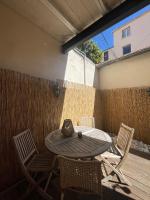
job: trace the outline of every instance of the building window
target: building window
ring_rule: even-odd
[[[104,52],[104,61],[108,61],[109,57],[108,51]]]
[[[122,38],[126,38],[126,37],[130,36],[131,33],[130,28],[131,27],[128,27],[122,30]]]
[[[131,44],[124,46],[123,49],[123,55],[125,55],[131,52]]]

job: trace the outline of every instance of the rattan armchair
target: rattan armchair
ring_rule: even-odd
[[[84,116],[82,118],[81,116],[80,122],[80,126],[85,126],[95,128],[95,121],[94,117]]]
[[[62,192],[61,199],[63,199],[63,193],[64,189],[71,188],[81,189],[98,194],[101,198],[102,200],[102,189],[101,185],[102,175],[101,166],[101,162],[96,160],[90,161],[75,160],[60,156],[58,156],[58,159],[60,171],[60,184]]]
[[[127,185],[131,185],[131,184],[128,180],[123,174],[121,170],[121,168],[125,161],[129,152],[134,132],[134,129],[129,127],[122,123],[120,127],[116,142],[113,143],[112,146],[109,151],[106,152],[95,158],[99,160],[101,160],[102,159],[106,165],[110,167],[112,171],[110,174],[107,174],[107,170],[106,172],[107,176],[103,179],[103,183],[104,182],[110,179],[115,174],[119,177],[117,178],[122,178]],[[106,171],[106,168],[105,169]]]
[[[27,193],[25,194],[23,200],[25,196],[29,195],[32,190],[36,190],[42,197],[48,200],[51,200],[52,198],[46,191],[52,174],[52,170],[54,166],[55,162],[55,158],[51,155],[48,153],[40,154],[37,149],[32,136],[31,131],[28,129],[23,132],[13,137],[13,139],[15,147],[19,160],[22,170],[26,178],[29,183],[29,187]],[[40,186],[41,183],[46,180],[46,183],[44,188]],[[37,179],[39,175],[39,173],[43,175],[39,178]]]

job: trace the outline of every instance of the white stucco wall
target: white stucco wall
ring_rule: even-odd
[[[67,60],[67,55],[62,54],[60,51],[60,44],[55,40],[48,34],[43,31],[38,27],[27,20],[12,10],[0,4],[0,63],[0,67],[2,67],[28,74],[35,76],[53,80],[57,78],[58,79],[63,79],[65,75],[65,72]]]
[[[73,50],[72,50],[68,53],[67,68],[66,66],[65,80],[73,82],[77,82],[81,84],[84,84],[84,61],[82,56],[81,56]]]
[[[95,70],[95,64],[83,55],[79,53],[75,50],[71,50],[68,54],[68,59],[67,63],[65,76],[65,80],[82,84],[87,84],[85,85],[91,86],[96,85]]]
[[[93,85],[96,86],[97,82],[97,73],[95,69],[95,64],[89,60],[90,59],[85,58],[85,83],[86,85],[93,86]]]
[[[0,67],[9,69],[24,73],[31,75],[48,79],[53,80],[59,79],[64,80],[64,79],[73,82],[84,84],[84,82],[88,85],[93,86],[94,81],[95,77],[95,65],[86,58],[86,70],[83,68],[85,67],[84,60],[82,56],[76,52],[72,50],[67,54],[62,54],[60,49],[61,45],[48,34],[35,25],[30,22],[25,18],[19,15],[11,9],[5,6],[0,3],[0,25],[1,29],[0,36]],[[84,79],[84,74],[85,73],[85,78]]]

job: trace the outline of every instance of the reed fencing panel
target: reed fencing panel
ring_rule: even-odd
[[[12,136],[17,134],[28,128],[32,130],[30,131],[32,132],[37,145],[40,150],[44,147],[44,139],[47,134],[53,130],[60,128],[62,124],[64,119],[68,118],[72,119],[74,124],[78,125],[77,124],[80,119],[80,117],[85,115],[90,116],[95,115],[97,128],[101,128],[101,122],[99,117],[101,114],[99,97],[101,93],[92,87],[82,86],[78,84],[71,84],[60,81],[62,87],[60,96],[58,98],[53,95],[52,81],[34,77],[24,74],[4,69],[0,69],[0,191],[15,182],[21,177],[21,173],[17,161],[16,156],[12,142]],[[95,105],[95,98],[97,99],[96,102],[97,105]]]
[[[131,127],[135,127],[135,131],[134,138],[148,144],[150,144],[150,97],[148,93],[147,94],[148,87],[143,87],[139,88],[123,88],[119,89],[103,90],[101,92],[102,97],[103,117],[103,127],[106,131],[115,133],[117,134],[121,122],[125,123],[126,124]]]

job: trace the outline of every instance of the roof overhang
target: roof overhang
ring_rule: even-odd
[[[147,5],[150,4],[150,0],[0,0],[0,4],[3,4],[13,10],[21,16],[25,18],[33,24],[40,28],[41,30],[45,32],[60,44],[64,53],[68,52],[69,50],[73,48],[78,44],[86,40],[103,31],[119,21],[123,19],[129,15],[137,11]]]
[[[112,10],[106,14],[102,17],[87,28],[82,31],[79,33],[74,37],[73,38],[62,45],[62,49],[63,53],[65,53],[69,51],[69,50],[73,48],[77,45],[89,39],[99,33],[102,32],[116,23],[127,17],[132,14],[146,6],[150,4],[150,0],[126,0],[117,7]]]
[[[21,16],[25,18],[33,24],[39,27],[43,31],[47,33],[55,40],[61,45],[65,43],[88,27],[107,13],[126,0],[0,0],[0,4],[3,4],[13,10]]]

